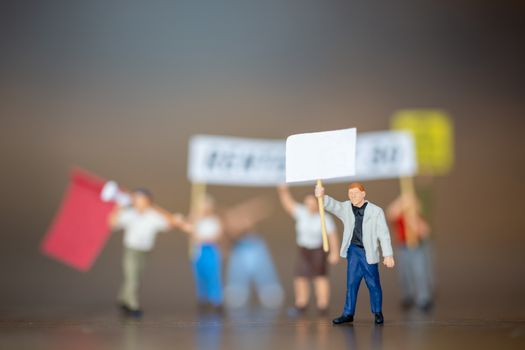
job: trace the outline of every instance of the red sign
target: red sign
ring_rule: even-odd
[[[99,254],[111,232],[108,221],[109,215],[115,204],[111,202],[103,202],[100,197],[100,193],[106,181],[82,170],[76,169],[71,172],[70,183],[59,210],[54,219],[43,241],[41,248],[43,253],[60,261],[78,270],[85,271],[89,270]]]

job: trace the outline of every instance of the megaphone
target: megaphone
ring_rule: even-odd
[[[128,206],[132,203],[131,195],[124,191],[120,190],[118,184],[114,181],[107,181],[100,193],[101,200],[105,202],[114,202],[121,206]]]

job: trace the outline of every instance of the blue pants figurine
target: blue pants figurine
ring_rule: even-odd
[[[223,300],[223,292],[221,276],[221,256],[219,248],[216,244],[204,244],[196,246],[193,261],[193,268],[195,279],[198,300],[200,305],[210,305],[216,308],[221,307]]]
[[[370,298],[371,312],[377,314],[382,312],[382,292],[379,275],[378,264],[369,264],[367,263],[364,249],[351,244],[347,252],[347,259],[348,263],[347,268],[347,287],[346,298],[343,315],[348,316],[353,316],[355,313],[356,301],[360,285],[363,277],[369,290]]]
[[[382,292],[378,267],[381,258],[378,247],[383,255],[383,264],[388,268],[393,268],[395,264],[389,231],[383,210],[378,206],[366,200],[366,192],[363,184],[356,182],[351,184],[348,189],[348,201],[340,202],[326,195],[322,185],[317,185],[315,189],[316,197],[324,200],[324,208],[338,217],[344,224],[343,238],[340,253],[342,257],[347,258],[347,288],[345,304],[342,315],[332,320],[333,324],[337,325],[353,322],[357,297],[361,281],[364,278],[370,294],[371,311],[374,315],[376,324],[383,324],[384,320],[382,312]]]

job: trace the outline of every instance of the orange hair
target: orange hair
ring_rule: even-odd
[[[365,188],[364,188],[363,184],[362,184],[358,182],[354,182],[349,185],[349,190],[355,188],[359,189],[361,192],[365,192]]]

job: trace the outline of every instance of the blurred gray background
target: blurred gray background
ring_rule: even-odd
[[[128,187],[145,186],[151,188],[160,204],[173,211],[188,211],[190,186],[186,178],[187,144],[191,134],[203,133],[280,139],[294,133],[352,127],[365,131],[388,129],[390,116],[401,108],[440,108],[448,111],[455,121],[456,160],[453,172],[434,181],[433,223],[438,289],[438,311],[453,317],[524,317],[524,218],[523,214],[525,126],[523,19],[525,6],[519,1],[271,1],[0,1],[0,138],[1,180],[0,315],[4,317],[60,313],[91,313],[112,308],[120,277],[121,233],[112,237],[92,270],[82,274],[39,254],[39,245],[59,205],[68,181],[68,170],[75,164]],[[194,298],[186,237],[179,231],[160,236],[147,268],[142,296],[145,309],[173,313],[192,309]],[[293,221],[279,208],[275,189],[209,187],[224,208],[256,194],[272,194],[276,208],[274,216],[258,227],[269,243],[290,303],[295,242]],[[385,207],[400,191],[397,180],[366,182],[369,199]],[[397,309],[398,288],[396,272],[382,270],[386,314]],[[344,261],[332,270],[334,311],[342,306],[345,280]],[[343,200],[346,185],[330,185],[327,192]],[[367,293],[361,293],[360,313],[368,312]],[[311,191],[310,187],[293,190],[297,198]]]

